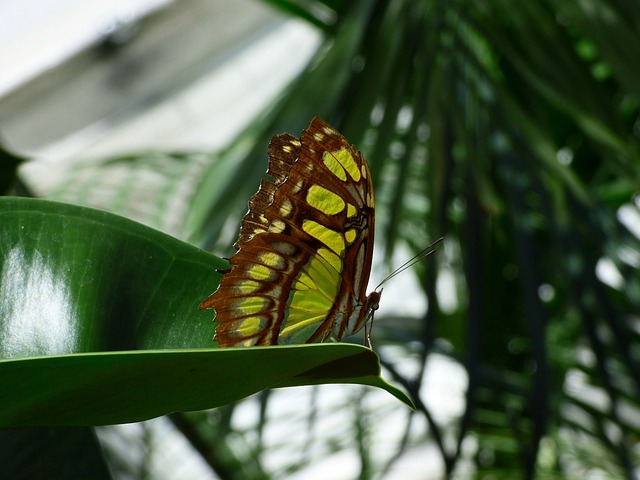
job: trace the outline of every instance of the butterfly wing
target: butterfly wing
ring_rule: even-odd
[[[315,117],[299,139],[289,134],[273,136],[268,150],[269,162],[268,173],[275,181],[263,180],[259,190],[249,201],[249,211],[243,219],[238,240],[234,246],[238,251],[229,261],[232,266],[225,271],[218,290],[201,304],[201,308],[215,308],[217,324],[215,338],[219,346],[264,345],[316,342],[331,339],[338,340],[363,328],[371,310],[377,307],[378,294],[373,295],[375,306],[366,294],[372,259],[374,224],[374,203],[370,172],[365,158],[342,135],[321,119]]]

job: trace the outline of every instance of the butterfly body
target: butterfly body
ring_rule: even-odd
[[[269,162],[268,174],[274,181],[262,180],[259,191],[249,200],[249,211],[243,219],[238,240],[233,246],[239,251],[229,259],[231,266],[227,269],[216,292],[201,303],[201,308],[215,308],[217,324],[215,338],[220,347],[308,343],[341,339],[362,329],[378,305],[380,292],[366,293],[372,260],[374,225],[374,202],[370,171],[365,158],[342,135],[321,119],[315,117],[300,138],[287,134],[275,135],[268,148]]]

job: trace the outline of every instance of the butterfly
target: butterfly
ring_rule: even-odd
[[[364,156],[337,131],[322,119],[315,117],[299,138],[287,133],[273,136],[268,148],[269,163],[267,173],[273,180],[262,179],[258,192],[249,201],[249,210],[242,220],[239,236],[234,246],[237,251],[229,260],[231,267],[217,272],[224,274],[217,290],[200,304],[200,309],[213,308],[217,324],[214,339],[220,347],[295,344],[340,340],[361,330],[372,318],[379,305],[381,290],[366,293],[372,262],[375,216],[373,190],[370,169]]]

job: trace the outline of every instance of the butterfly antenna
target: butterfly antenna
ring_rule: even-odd
[[[375,289],[376,291],[385,283],[397,275],[410,268],[432,254],[436,251],[434,247],[438,244],[443,241],[443,237],[436,240],[419,252],[413,257],[407,261],[402,265],[396,269],[381,281]]]

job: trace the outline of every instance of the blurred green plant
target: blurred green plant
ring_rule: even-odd
[[[306,70],[290,85],[277,102],[225,150],[215,155],[163,155],[152,167],[161,173],[181,169],[182,175],[165,174],[165,188],[155,188],[144,204],[155,212],[146,221],[202,247],[228,250],[237,225],[262,173],[249,165],[262,158],[270,135],[285,131],[297,134],[316,115],[327,119],[367,155],[376,187],[378,238],[388,263],[400,245],[417,251],[438,236],[445,235],[445,246],[432,261],[415,269],[429,303],[421,319],[377,318],[375,336],[383,364],[412,395],[418,411],[407,416],[403,434],[379,461],[376,411],[361,392],[344,400],[353,421],[346,441],[328,433],[313,435],[331,417],[321,415],[313,393],[305,410],[297,404],[296,413],[308,432],[307,441],[325,444],[323,459],[350,447],[358,453],[360,478],[384,478],[423,445],[436,445],[447,478],[582,478],[591,471],[605,478],[637,478],[640,406],[640,292],[638,223],[640,74],[634,64],[640,56],[640,10],[635,2],[559,0],[525,2],[452,0],[301,1],[269,1],[273,5],[310,22],[324,32],[325,40]],[[269,455],[286,447],[266,441],[268,428],[286,420],[271,413],[278,394],[263,394],[256,399],[260,418],[242,431],[232,420],[242,403],[207,413],[173,416],[174,423],[221,478],[283,477],[319,460],[305,446],[280,467],[269,467]],[[425,401],[424,371],[435,355],[446,355],[463,366],[468,379],[464,410],[458,418],[443,422]],[[93,187],[115,163],[136,172],[150,157],[119,158],[94,167]],[[71,176],[54,198],[68,200],[91,192],[85,176]],[[131,187],[114,196],[104,207],[127,215],[140,204],[131,200]],[[187,179],[192,189],[177,188]],[[418,367],[406,374],[406,364]]]

